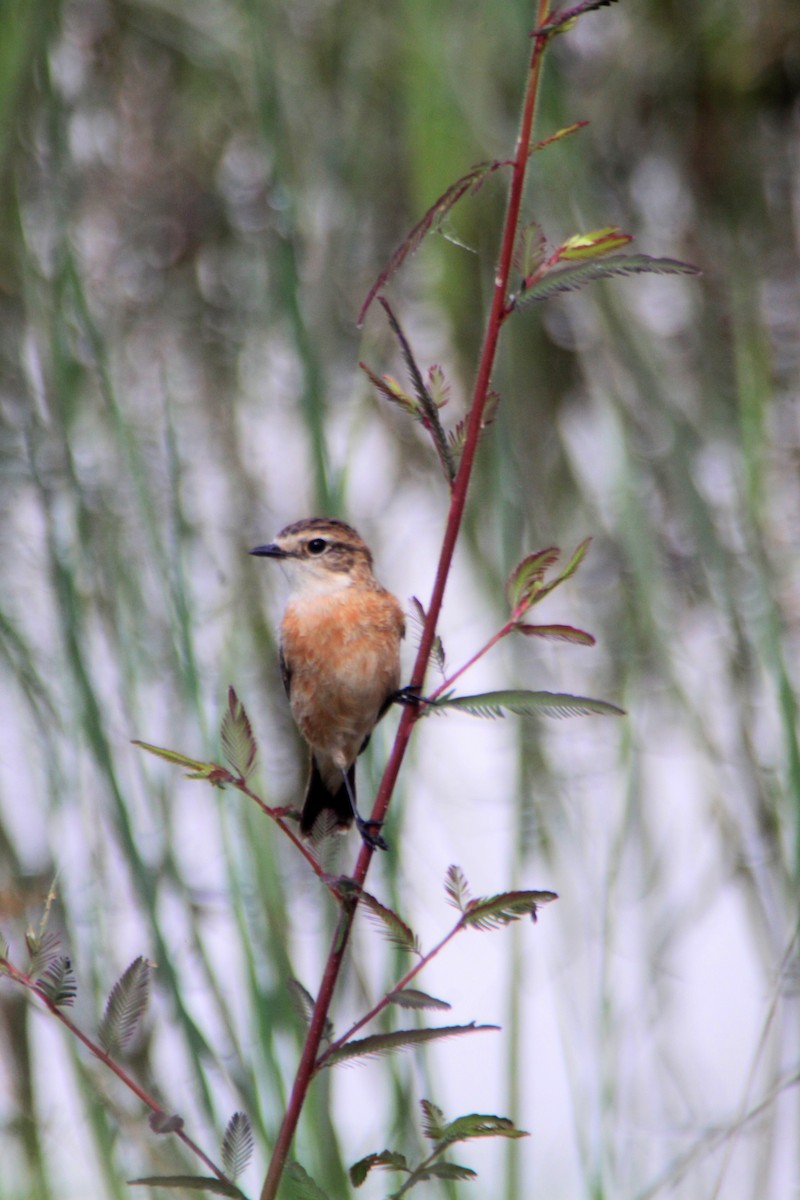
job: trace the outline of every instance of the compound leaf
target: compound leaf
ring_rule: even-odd
[[[191,779],[207,780],[217,787],[226,781],[231,781],[231,777],[228,771],[217,763],[198,760],[193,759],[179,752],[156,746],[134,738],[131,743],[152,754],[176,765],[186,768],[189,772],[187,777]]]
[[[609,258],[586,261],[573,266],[553,269],[516,297],[515,304],[516,309],[523,309],[550,298],[554,295],[577,290],[596,280],[644,273],[655,274],[699,274],[698,268],[684,262],[669,258],[657,258],[642,254],[632,255],[617,255]]]
[[[447,870],[445,882],[445,888],[449,903],[462,912],[466,911],[472,901],[470,889],[463,870],[458,865],[451,865]]]
[[[99,1031],[99,1040],[104,1049],[109,1052],[119,1049],[124,1050],[131,1044],[139,1028],[149,1000],[151,969],[150,963],[140,955],[128,967],[114,985],[107,1001]]]
[[[213,1176],[207,1177],[188,1175],[155,1175],[133,1179],[127,1181],[130,1186],[140,1186],[199,1191],[235,1198],[235,1200],[246,1200],[243,1193],[232,1183]]]
[[[422,1114],[422,1125],[424,1136],[430,1140],[436,1142],[440,1140],[447,1125],[444,1112],[430,1100],[424,1099],[421,1102]]]
[[[474,901],[467,909],[464,919],[464,925],[479,930],[485,930],[507,925],[529,914],[535,922],[539,907],[558,898],[556,893],[550,891],[534,890],[517,890]]]
[[[512,689],[467,696],[444,696],[427,704],[427,710],[435,712],[440,710],[457,709],[478,717],[494,719],[510,713],[521,716],[545,716],[559,718],[580,715],[624,715],[624,710],[606,701],[564,693]]]
[[[237,1111],[231,1117],[224,1134],[221,1145],[221,1154],[223,1166],[226,1172],[232,1179],[236,1179],[247,1167],[253,1152],[253,1135],[251,1123],[247,1115],[241,1111]]]
[[[246,781],[252,772],[256,755],[256,746],[249,718],[232,685],[228,690],[228,707],[221,722],[220,738],[223,751],[228,763],[239,778]]]
[[[467,1180],[476,1178],[477,1174],[473,1169],[456,1164],[443,1161],[439,1161],[429,1165],[425,1169],[427,1176],[451,1180]]]
[[[596,639],[590,633],[571,626],[555,624],[547,625],[533,625],[520,622],[513,626],[514,630],[526,636],[539,638],[547,640],[557,640],[579,645],[594,646]]]
[[[372,1035],[365,1038],[349,1042],[339,1047],[321,1064],[326,1067],[360,1058],[370,1058],[436,1040],[441,1040],[469,1033],[490,1030],[496,1030],[500,1027],[489,1025],[480,1025],[473,1022],[466,1025],[460,1025],[431,1028],[402,1030]]]
[[[531,604],[536,594],[541,588],[546,571],[558,561],[561,552],[558,547],[549,547],[526,556],[513,570],[506,584],[506,595],[512,611]]]
[[[48,967],[59,958],[60,942],[60,935],[55,931],[46,929],[37,934],[29,930],[25,936],[29,957],[28,974],[34,977],[47,971]]]
[[[369,893],[362,890],[359,894],[361,903],[374,923],[381,927],[388,940],[400,949],[412,953],[419,953],[419,945],[417,937],[408,925],[399,917],[397,913],[385,906]]]
[[[407,257],[418,249],[428,232],[440,226],[443,220],[459,199],[469,192],[476,191],[490,174],[502,167],[512,165],[504,161],[491,161],[477,164],[453,183],[442,193],[410,232],[392,256],[388,264],[378,277],[369,292],[358,315],[357,324],[360,328],[372,302],[391,277],[399,268]]]
[[[328,1200],[328,1196],[310,1176],[299,1163],[293,1162],[287,1169],[284,1176],[286,1183],[286,1200]]]
[[[509,1118],[474,1113],[461,1116],[449,1123],[442,1131],[436,1147],[442,1148],[453,1143],[479,1138],[496,1136],[515,1139],[529,1136],[527,1132],[517,1129]]]
[[[74,971],[71,960],[68,956],[59,956],[51,961],[42,975],[36,979],[36,985],[49,1000],[53,1004],[58,1007],[69,1007],[74,1003],[77,993],[77,989]]]
[[[405,1156],[398,1152],[385,1149],[381,1152],[367,1155],[352,1166],[349,1171],[350,1182],[357,1188],[362,1185],[371,1170],[375,1167],[381,1167],[388,1170],[403,1171],[407,1173],[410,1171]]]
[[[450,1010],[452,1006],[447,1002],[436,998],[416,989],[407,988],[388,993],[388,999],[400,1007],[408,1009]]]
[[[299,981],[290,977],[287,981],[287,987],[292,1005],[307,1028],[310,1024],[315,1006],[315,999]],[[326,1019],[323,1035],[323,1040],[329,1042],[333,1036],[333,1024],[330,1019]]]

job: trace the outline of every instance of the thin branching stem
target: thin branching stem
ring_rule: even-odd
[[[139,1085],[120,1063],[87,1035],[71,1019],[46,993],[37,983],[6,958],[0,956],[0,968],[8,977],[34,994],[58,1021],[100,1061],[153,1113],[168,1119],[170,1115],[155,1098]],[[171,1130],[196,1157],[220,1180],[231,1183],[226,1175],[180,1127]]]
[[[326,882],[325,873],[317,858],[286,821],[282,810],[271,807],[264,802],[260,796],[249,787],[243,779],[231,778],[230,782],[241,792],[255,802],[260,809],[277,824],[280,829],[292,842],[297,850],[306,860],[314,872],[322,881]]]
[[[317,1060],[317,1069],[323,1066],[331,1054],[352,1039],[354,1035],[370,1022],[391,1003],[392,994],[402,990],[434,959],[465,926],[463,916],[450,931],[426,954],[417,961],[373,1007],[357,1021],[342,1035],[328,1046]]]
[[[460,462],[451,493],[451,502],[431,599],[411,679],[411,687],[422,688],[465,507],[493,371],[501,327],[509,312],[507,305],[510,277],[530,148],[543,54],[548,38],[535,33],[529,63],[519,132],[512,166],[512,180],[502,234],[491,307],[479,361]],[[284,1118],[280,1127],[259,1200],[275,1200],[298,1122],[313,1074],[333,995],[351,931],[355,909],[355,905],[344,907],[340,914]],[[414,725],[419,716],[418,706],[408,705],[403,709],[395,739],[375,800],[371,820],[383,822]],[[363,887],[374,850],[363,842],[353,875],[356,886]],[[537,26],[543,26],[549,17],[550,0],[537,0]]]
[[[512,631],[517,623],[517,619],[513,617],[507,621],[499,631],[495,634],[459,668],[449,676],[434,690],[424,699],[428,701],[434,701],[451,688],[456,681],[472,666],[489,652],[495,645]]]

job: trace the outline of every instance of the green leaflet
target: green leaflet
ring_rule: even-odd
[[[473,1022],[469,1024],[434,1028],[401,1030],[387,1033],[371,1035],[365,1038],[349,1042],[340,1047],[326,1059],[322,1065],[328,1067],[356,1059],[372,1057],[405,1049],[416,1045],[478,1031],[497,1030],[499,1026],[489,1025],[480,1025]]]
[[[99,1040],[104,1049],[109,1052],[126,1049],[135,1038],[148,1004],[150,988],[150,963],[140,955],[128,967],[114,985],[108,998],[99,1030]]]
[[[245,782],[252,772],[256,756],[256,746],[248,716],[232,685],[228,690],[228,707],[223,716],[220,733],[220,740],[225,757],[236,775]]]
[[[529,1136],[527,1132],[516,1128],[513,1122],[508,1118],[487,1114],[472,1113],[458,1117],[448,1124],[442,1132],[437,1145],[441,1148],[454,1143],[478,1138],[499,1136],[514,1139]]]
[[[245,1200],[244,1194],[233,1184],[213,1176],[206,1177],[189,1175],[154,1175],[126,1181],[131,1186],[138,1186],[159,1187],[167,1189],[176,1189],[191,1190],[232,1197],[236,1200]]]
[[[328,1200],[328,1196],[310,1176],[298,1162],[291,1163],[284,1175],[285,1189],[280,1195],[286,1194],[287,1200]]]
[[[373,1153],[364,1157],[353,1165],[349,1171],[350,1180],[354,1187],[360,1187],[373,1167],[382,1167],[386,1169],[406,1172],[410,1171],[405,1156],[398,1152],[386,1149],[379,1153]]]
[[[447,1002],[416,989],[406,988],[388,993],[389,999],[400,1007],[407,1009],[421,1009],[450,1010],[452,1006]]]
[[[471,892],[465,874],[460,866],[453,864],[447,870],[445,881],[445,888],[449,903],[464,913],[472,900]]]
[[[251,1123],[245,1112],[237,1111],[230,1118],[221,1143],[221,1153],[223,1166],[226,1172],[232,1179],[236,1179],[247,1167],[253,1152],[253,1136]]]
[[[368,892],[362,890],[359,894],[360,902],[373,922],[382,928],[387,940],[402,950],[416,954],[420,953],[418,938],[411,929],[399,916],[394,910],[390,909],[384,905]]]
[[[538,908],[558,898],[555,892],[540,890],[518,890],[480,899],[468,906],[465,912],[463,925],[480,930],[486,930],[509,924],[529,914],[536,921]]]
[[[510,689],[465,696],[444,696],[428,704],[426,711],[454,709],[466,712],[474,716],[494,719],[510,713],[521,716],[545,716],[559,718],[580,715],[595,715],[618,716],[625,715],[624,710],[613,704],[602,700],[565,693],[554,693],[546,691],[530,691],[522,689]]]
[[[619,255],[604,259],[586,261],[574,266],[553,269],[526,290],[515,297],[515,309],[523,309],[560,293],[577,290],[596,280],[630,275],[640,273],[663,274],[699,274],[699,269],[682,261],[669,258],[658,258],[642,254],[634,255]]]

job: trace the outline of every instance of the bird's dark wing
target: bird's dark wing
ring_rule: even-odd
[[[291,691],[291,678],[292,672],[281,648],[279,656],[279,661],[282,680],[287,696],[290,697]]]

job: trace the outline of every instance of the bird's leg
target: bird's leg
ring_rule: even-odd
[[[372,849],[388,850],[388,844],[380,834],[381,822],[366,820],[359,813],[348,775],[347,771],[342,768],[342,775],[357,829],[365,844]]]
[[[420,685],[408,684],[392,692],[387,699],[387,706],[393,703],[414,706],[418,706],[427,702],[425,697],[421,695],[421,690]]]

